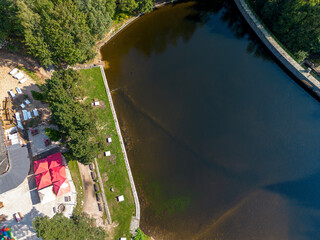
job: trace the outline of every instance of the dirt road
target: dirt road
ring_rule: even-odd
[[[102,218],[103,214],[102,210],[101,212],[99,211],[97,203],[94,189],[93,185],[94,183],[92,179],[90,174],[90,170],[88,165],[84,165],[78,162],[78,164],[81,176],[83,183],[84,193],[84,197],[83,212],[85,212],[91,216],[92,217],[96,219],[98,227],[99,226],[103,226],[104,224]]]

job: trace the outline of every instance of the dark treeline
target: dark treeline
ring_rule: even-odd
[[[114,19],[119,19],[119,16],[128,16],[137,14],[141,12],[148,12],[152,10],[153,0],[0,0],[0,43],[5,40],[9,42],[8,48],[14,49],[24,50],[36,59],[41,65],[46,67],[52,64],[59,65],[82,63],[94,57],[95,53],[93,47],[96,41],[101,39],[111,25]]]
[[[300,60],[302,60],[309,56],[313,61],[320,62],[320,0],[249,0],[249,2],[264,23],[279,40],[284,45]]]

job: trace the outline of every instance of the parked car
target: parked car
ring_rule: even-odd
[[[94,190],[96,193],[98,190],[97,185],[95,184],[93,184]]]
[[[100,203],[98,203],[98,207],[99,211],[102,211],[102,207]]]
[[[93,168],[93,164],[91,162],[89,165],[89,168],[92,172]]]
[[[91,172],[92,181],[93,180],[95,180],[95,176],[94,172]]]
[[[100,199],[99,194],[97,192],[96,194],[96,199],[99,203]]]
[[[23,218],[21,213],[19,212],[17,213],[16,214],[15,212],[14,217],[17,222],[20,222]]]

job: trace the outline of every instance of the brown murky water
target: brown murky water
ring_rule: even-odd
[[[240,16],[232,1],[205,1],[201,4],[185,3],[165,7],[144,16],[127,28],[101,49],[103,57],[107,64],[106,72],[127,147],[130,161],[142,206],[142,230],[158,239],[218,239],[269,240],[320,239],[320,147],[320,105],[289,77],[260,45]]]

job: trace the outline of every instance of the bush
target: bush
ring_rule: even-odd
[[[43,95],[41,92],[33,91],[32,89],[31,94],[32,92],[32,96],[35,100],[44,101],[45,99],[44,93]]]
[[[51,128],[45,128],[45,132],[48,137],[53,141],[58,141],[61,137],[61,135],[59,131]]]
[[[149,239],[149,237],[143,233],[143,231],[139,228],[138,227],[137,232],[133,239],[136,240],[145,240]]]

